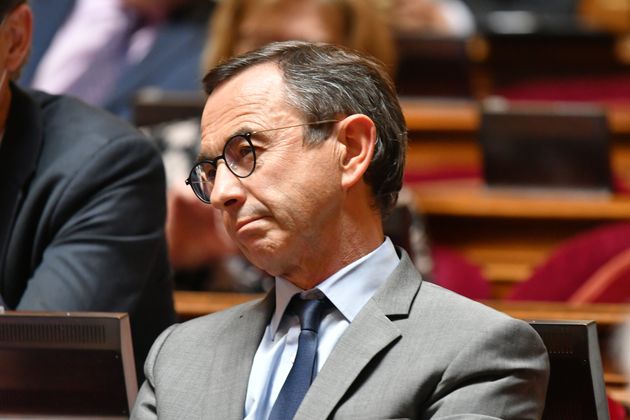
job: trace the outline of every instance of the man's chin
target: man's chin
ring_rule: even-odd
[[[270,244],[264,240],[257,240],[246,243],[239,242],[239,247],[248,261],[261,270],[266,272],[272,276],[278,275],[281,271],[279,268],[279,256],[282,254],[277,246]]]

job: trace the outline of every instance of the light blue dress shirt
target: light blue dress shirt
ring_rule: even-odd
[[[314,289],[304,291],[283,278],[276,277],[276,305],[274,313],[255,354],[248,384],[244,416],[246,420],[266,420],[288,375],[296,356],[300,325],[297,316],[283,313],[294,294],[301,293],[305,297],[315,293],[322,293],[331,301],[336,309],[325,315],[320,323],[317,360],[317,371],[319,372],[341,336],[363,307],[388,278],[400,261],[394,246],[388,237],[384,242],[375,250],[343,268],[321,283]]]

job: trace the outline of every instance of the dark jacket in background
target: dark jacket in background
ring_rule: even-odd
[[[0,148],[0,293],[9,309],[28,310],[129,312],[131,323],[138,371],[155,337],[174,321],[171,281],[164,230],[166,209],[164,172],[159,152],[132,127],[108,114],[71,98],[47,95],[40,92],[28,94],[14,87],[9,117]]]

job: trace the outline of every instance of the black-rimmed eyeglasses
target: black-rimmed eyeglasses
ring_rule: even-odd
[[[223,159],[230,172],[239,178],[245,178],[249,176],[254,172],[256,165],[256,152],[251,140],[252,136],[261,133],[303,126],[307,126],[328,123],[335,123],[339,121],[335,120],[323,120],[317,122],[297,124],[283,127],[254,131],[235,135],[229,138],[224,146],[222,154],[212,159],[205,159],[197,162],[191,171],[189,177],[185,181],[187,185],[190,185],[193,191],[198,198],[205,203],[211,204],[211,194],[213,189],[219,160]]]

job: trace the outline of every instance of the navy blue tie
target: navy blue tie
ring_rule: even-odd
[[[301,331],[299,336],[297,353],[294,363],[271,411],[269,420],[284,420],[293,418],[306,393],[317,373],[316,361],[319,325],[326,308],[330,307],[330,303],[327,298],[306,300],[302,299],[299,295],[295,295],[288,306],[300,319]]]

